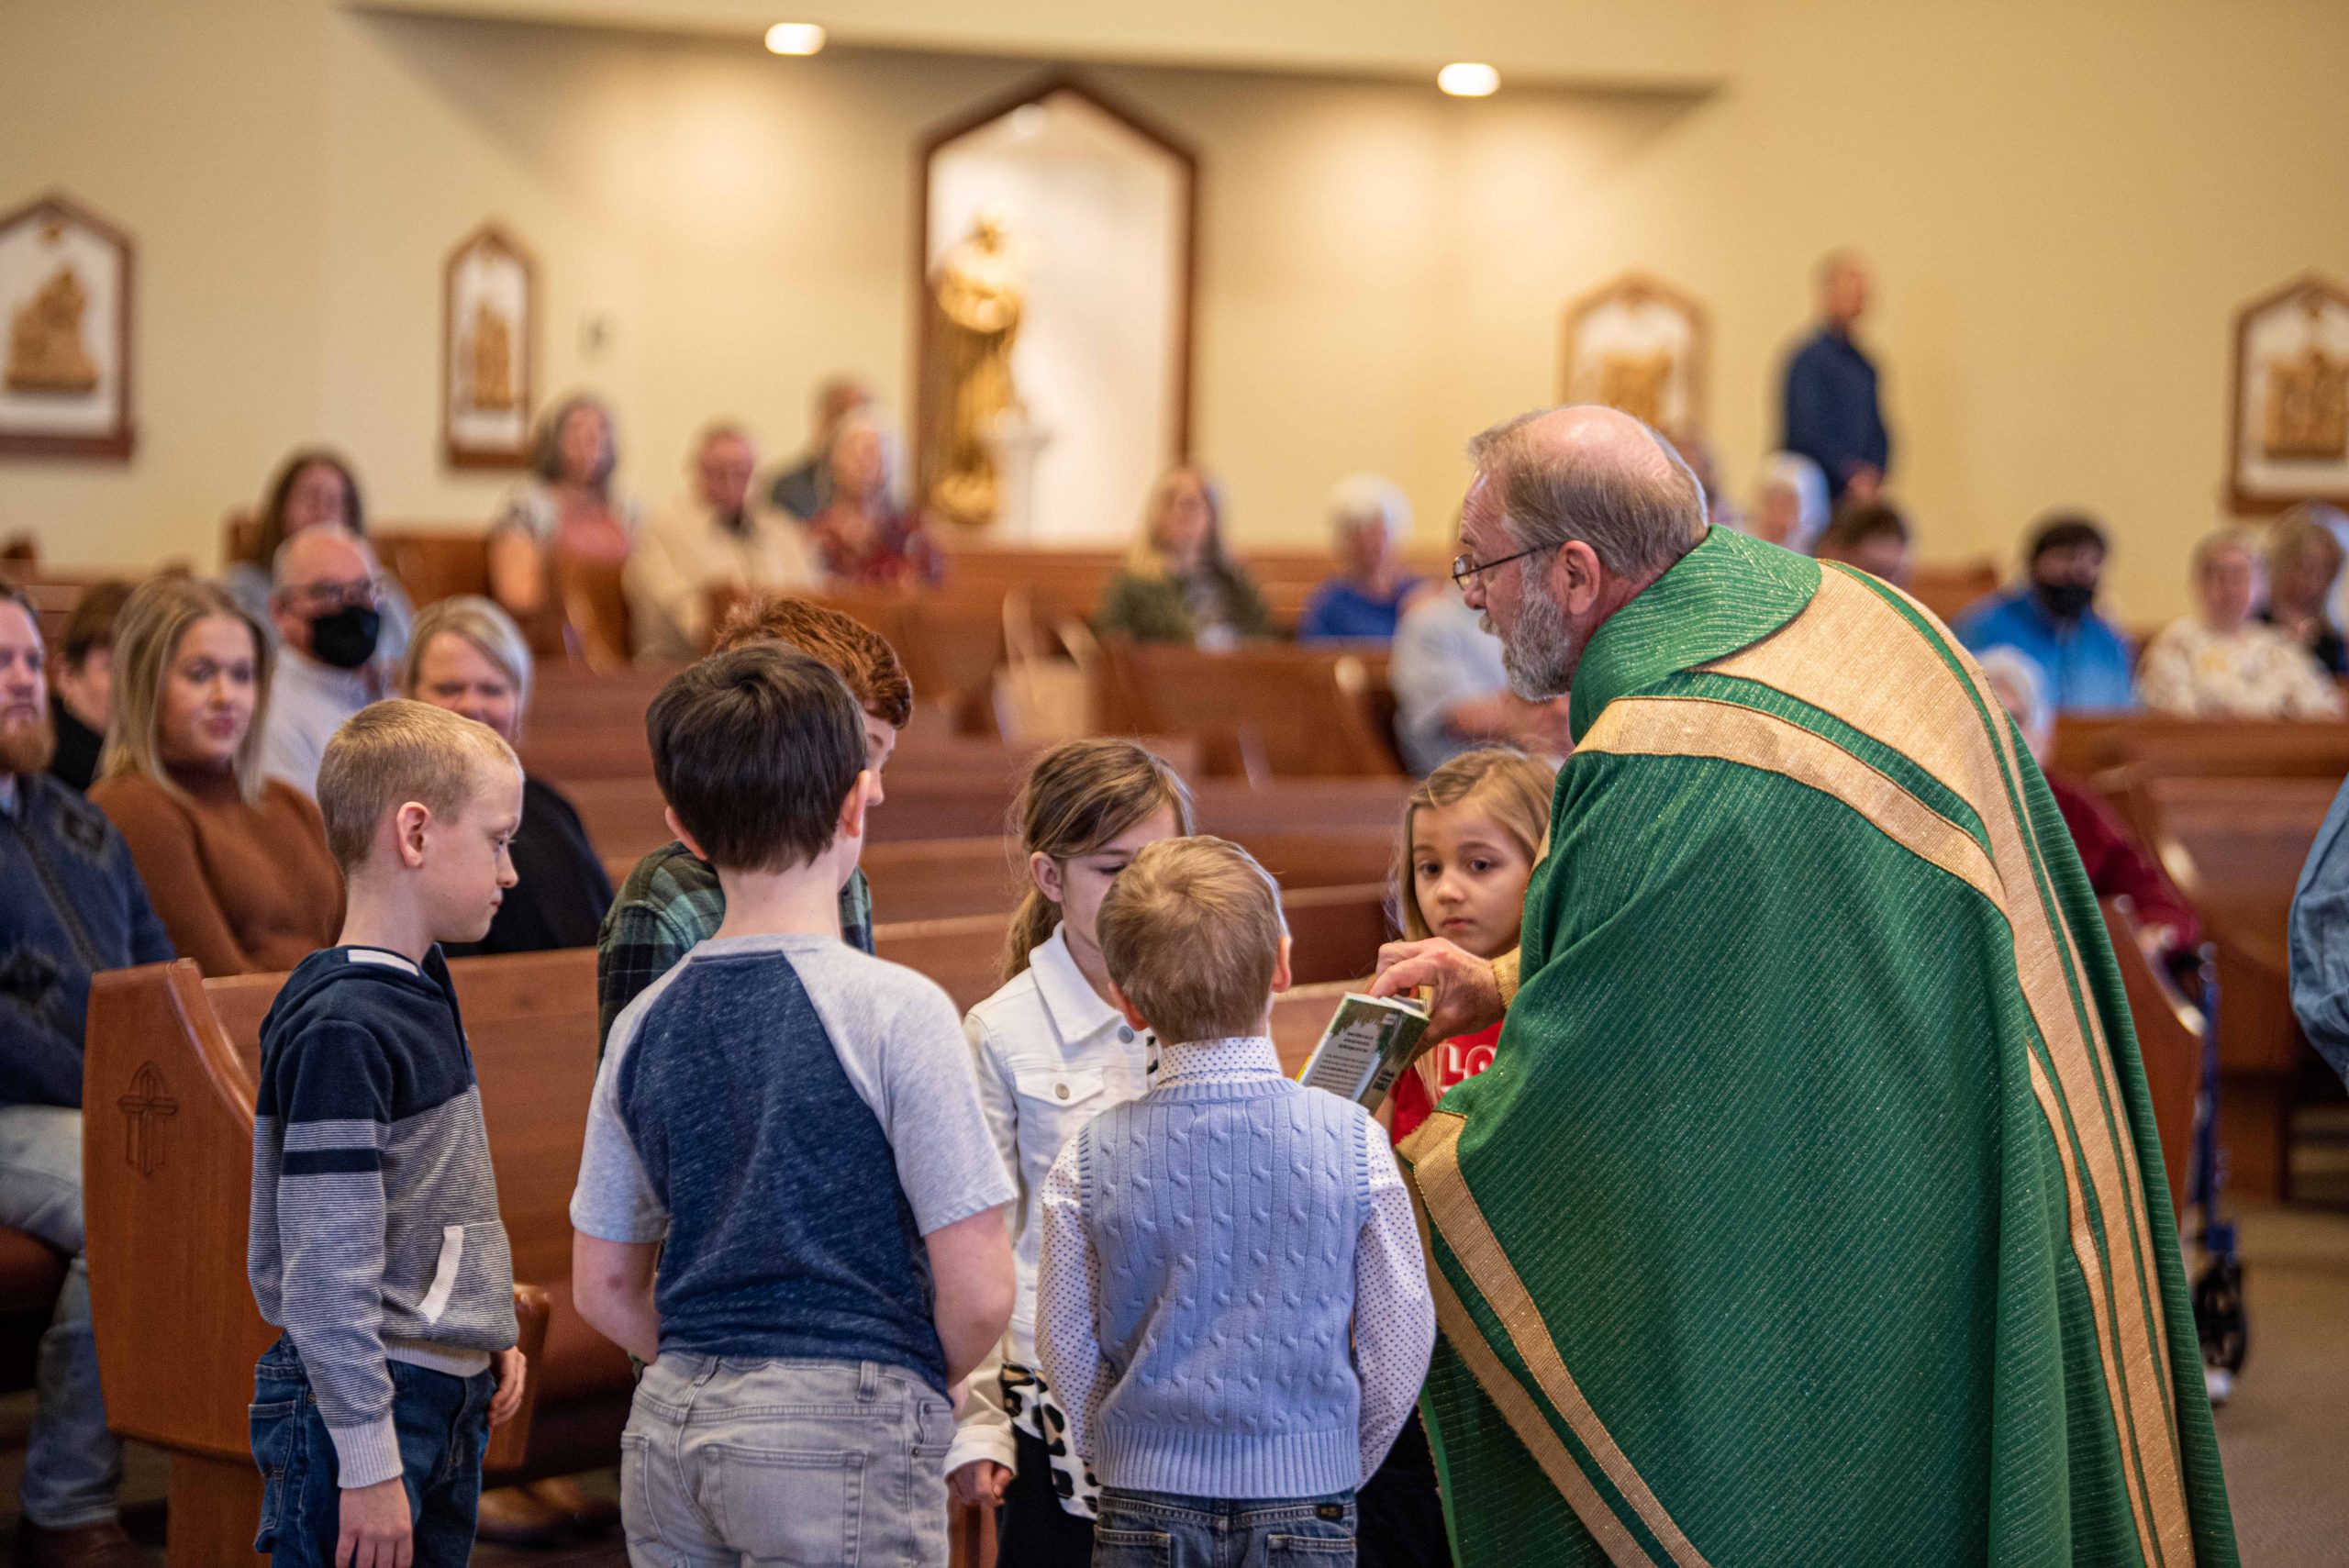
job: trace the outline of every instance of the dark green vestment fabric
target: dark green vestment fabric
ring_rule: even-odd
[[[2045,784],[1970,663],[1937,622],[1883,584],[1718,529],[1593,638],[1571,704],[1579,747],[1558,780],[1549,851],[1528,893],[1518,992],[1490,1070],[1453,1090],[1404,1151],[1421,1206],[1442,1328],[1426,1399],[1461,1564],[2232,1564],[2234,1544],[2143,1076],[2100,914]]]

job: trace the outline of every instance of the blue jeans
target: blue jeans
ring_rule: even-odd
[[[72,1262],[38,1354],[36,1407],[28,1438],[19,1497],[25,1517],[46,1529],[67,1529],[113,1518],[121,1468],[121,1446],[108,1430],[95,1346],[86,1264],[83,1254],[83,1113],[72,1108],[27,1105],[0,1106],[0,1224],[25,1230],[70,1257]]]
[[[391,1361],[395,1418],[414,1535],[413,1562],[417,1568],[464,1568],[473,1550],[489,1404],[496,1387],[494,1371],[465,1378]],[[250,1423],[252,1449],[264,1481],[261,1522],[254,1546],[281,1568],[331,1568],[340,1531],[341,1494],[332,1438],[313,1399],[306,1373],[290,1339],[281,1338],[259,1361]]]
[[[1095,1534],[1094,1568],[1340,1568],[1355,1562],[1356,1511],[1353,1491],[1312,1498],[1228,1500],[1103,1488]]]

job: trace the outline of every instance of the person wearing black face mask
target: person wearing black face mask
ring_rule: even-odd
[[[1954,628],[1965,646],[1977,652],[1997,647],[2011,648],[2037,665],[2059,712],[2132,711],[2138,705],[2132,680],[2133,655],[2130,640],[2096,611],[2095,601],[2109,545],[2103,527],[2085,515],[2049,516],[2034,530],[2027,551],[2028,572],[2023,584],[1977,603],[1958,617]]]
[[[376,564],[364,541],[338,524],[305,528],[289,539],[278,552],[269,608],[283,651],[262,732],[260,760],[263,773],[312,794],[325,745],[346,717],[389,693],[377,656],[384,628]]]

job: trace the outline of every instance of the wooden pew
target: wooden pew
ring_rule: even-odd
[[[1111,727],[1141,732],[1193,736],[1207,749],[1208,773],[1223,776],[1330,777],[1402,775],[1390,738],[1368,724],[1364,686],[1385,687],[1387,655],[1384,644],[1245,645],[1223,653],[1112,639],[1102,643],[1105,714]],[[1340,665],[1350,661],[1349,682],[1341,683]]]
[[[2288,1140],[2296,1079],[2314,1058],[2290,1006],[2287,932],[2291,898],[2307,853],[2338,789],[2338,780],[2308,777],[2242,778],[2136,776],[2130,815],[2153,826],[2152,848],[2200,917],[2216,953],[2221,1140],[2228,1151],[2232,1188],[2247,1199],[2289,1197]]]
[[[2149,1090],[2174,1212],[2182,1212],[2187,1201],[2187,1182],[2197,1102],[2200,1092],[2204,1015],[2183,995],[2164,967],[2159,951],[2144,938],[2127,899],[2105,899],[2101,908],[2123,984]]]
[[[2242,777],[2325,777],[2337,782],[2349,774],[2349,721],[2188,719],[2136,714],[2095,716],[2065,715],[2058,719],[2048,766],[2083,779],[2125,764],[2149,773]]]
[[[95,1326],[111,1426],[171,1451],[172,1562],[213,1565],[250,1561],[260,1494],[247,1422],[254,1360],[276,1337],[254,1310],[244,1270],[259,1025],[284,976],[262,975],[204,982],[191,961],[103,973],[93,987],[86,1059],[85,1204]],[[463,1000],[518,1280],[529,1282],[524,1345],[532,1361],[528,1417],[497,1435],[489,1460],[500,1481],[568,1473],[610,1463],[633,1388],[626,1355],[587,1329],[570,1307],[568,1207],[595,1067],[594,952],[579,951],[462,961],[451,967]]]
[[[1965,563],[1920,563],[1914,570],[1907,591],[1944,623],[1953,622],[1968,606],[1996,591],[1999,582],[1997,565],[1987,559]]]

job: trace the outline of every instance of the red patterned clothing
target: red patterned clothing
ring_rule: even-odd
[[[1394,1107],[1392,1137],[1397,1143],[1424,1122],[1445,1090],[1483,1072],[1492,1062],[1502,1025],[1497,1023],[1482,1030],[1445,1040],[1399,1076],[1390,1094]],[[1436,1085],[1431,1094],[1429,1081],[1431,1073]]]

